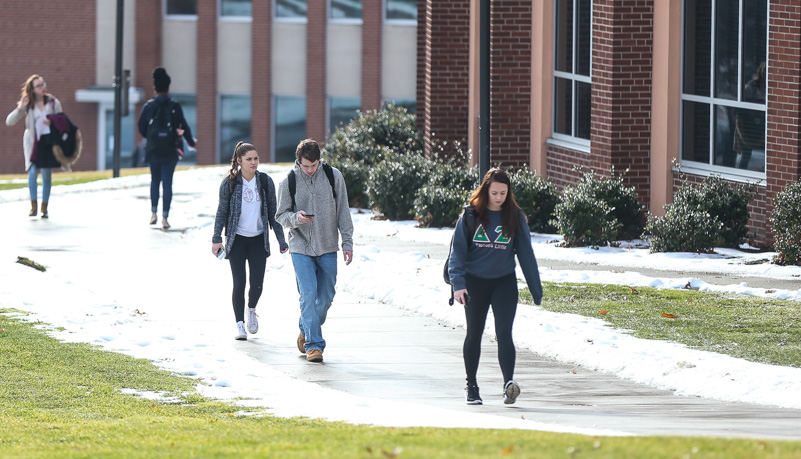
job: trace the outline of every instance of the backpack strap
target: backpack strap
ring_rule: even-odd
[[[289,191],[292,204],[292,209],[294,212],[296,205],[295,199],[296,187],[296,180],[294,170],[294,168],[289,171],[287,178]],[[337,206],[337,195],[335,187],[335,180],[332,166],[321,162],[323,170],[330,184],[335,203]]]

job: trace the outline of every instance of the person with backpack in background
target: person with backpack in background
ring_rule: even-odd
[[[159,184],[163,186],[162,227],[166,230],[170,228],[168,219],[172,195],[172,181],[175,168],[179,158],[178,150],[182,135],[190,146],[195,146],[195,140],[192,135],[190,127],[186,121],[180,104],[168,96],[171,79],[164,68],[158,67],[152,72],[154,88],[157,95],[145,104],[138,120],[138,130],[141,136],[146,139],[145,150],[146,160],[149,164],[151,173],[151,184],[150,191],[152,216],[151,214],[150,225],[156,224],[159,195]]]
[[[46,115],[61,113],[62,109],[60,101],[51,94],[47,93],[47,85],[42,76],[35,74],[30,76],[22,86],[21,97],[15,109],[7,116],[6,123],[10,127],[25,117],[25,127],[23,135],[23,149],[25,164],[25,169],[28,174],[28,185],[30,194],[31,206],[29,216],[33,217],[37,215],[38,190],[37,179],[40,169],[43,182],[41,212],[41,218],[49,218],[48,207],[52,181],[52,168],[61,166],[52,151],[51,122]]]
[[[504,380],[503,399],[504,404],[513,404],[520,393],[519,385],[513,380],[516,352],[512,336],[512,331],[518,300],[518,291],[515,260],[516,254],[535,304],[540,305],[543,294],[537,263],[531,244],[530,230],[524,213],[516,202],[508,175],[502,169],[494,168],[487,172],[481,184],[472,194],[464,212],[457,222],[451,247],[448,268],[454,297],[458,303],[464,305],[467,327],[463,350],[467,384],[466,391],[466,403],[472,405],[481,405],[477,376],[483,334],[490,305],[493,311],[498,348],[498,358]]]
[[[345,264],[350,264],[353,256],[353,227],[344,178],[339,170],[321,162],[321,150],[317,142],[311,139],[304,139],[296,148],[296,161],[293,169],[279,185],[276,219],[285,228],[289,229],[289,247],[295,271],[300,305],[298,348],[310,362],[322,362],[326,344],[321,330],[335,294],[338,242],[341,236]]]
[[[273,180],[267,174],[258,171],[259,157],[256,147],[249,143],[239,142],[234,149],[229,172],[220,185],[218,207],[216,215],[212,240],[212,253],[219,258],[228,258],[233,276],[233,290],[232,299],[237,329],[236,340],[247,340],[247,332],[254,334],[258,332],[258,323],[256,307],[262,293],[267,258],[270,254],[268,229],[272,228],[279,245],[280,253],[286,253],[289,248],[285,240],[283,227],[275,220],[276,206],[276,195]],[[245,322],[245,288],[247,279],[245,268],[246,260],[249,268],[250,282],[247,316],[247,329]],[[223,246],[222,232],[225,227],[226,241]]]

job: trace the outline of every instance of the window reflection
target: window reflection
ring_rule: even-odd
[[[171,15],[197,15],[197,0],[166,0],[166,14]]]
[[[252,17],[252,7],[251,0],[221,0],[221,16],[227,16]]]
[[[362,19],[362,0],[331,0],[330,9],[330,17],[333,19]]]
[[[276,0],[276,9],[275,16],[278,18],[307,18],[307,0]]]
[[[361,107],[361,97],[331,97],[329,103],[330,107],[329,112],[329,134],[334,132],[334,131],[347,125],[350,121],[358,116],[358,111]]]
[[[386,20],[417,20],[417,0],[386,0]]]
[[[250,96],[242,95],[222,95],[220,99],[220,133],[219,156],[219,163],[224,164],[230,163],[234,148],[239,141],[251,142],[251,100]]]
[[[306,137],[306,100],[304,96],[275,96],[275,133],[274,137],[275,149],[275,162],[295,162],[295,151],[298,143]]]

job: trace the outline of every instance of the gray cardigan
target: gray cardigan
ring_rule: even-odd
[[[232,248],[236,236],[242,203],[242,177],[240,173],[236,178],[236,183],[232,194],[230,189],[228,176],[222,181],[219,192],[219,202],[216,215],[212,243],[222,243],[222,231],[224,226],[226,238],[225,248],[226,259]],[[256,175],[256,183],[258,192],[262,198],[262,207],[261,216],[264,229],[264,239],[266,254],[270,256],[268,228],[272,228],[282,251],[288,247],[285,240],[283,227],[275,220],[276,204],[275,186],[272,179],[266,174],[260,171]],[[266,191],[263,189],[266,183]]]

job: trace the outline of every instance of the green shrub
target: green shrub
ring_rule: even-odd
[[[388,152],[421,154],[423,150],[423,143],[422,138],[415,125],[416,118],[404,108],[390,103],[379,110],[362,112],[347,125],[334,131],[326,145],[326,150],[329,156],[329,160],[332,164],[348,159],[368,164],[375,164],[385,160]]]
[[[348,190],[350,205],[354,207],[360,207],[372,205],[366,193],[366,182],[370,166],[383,162],[387,158],[397,153],[410,154],[422,154],[423,148],[422,138],[415,128],[415,117],[404,108],[393,104],[388,104],[380,110],[362,112],[347,125],[334,131],[325,146],[326,153],[325,158],[328,163],[342,171]],[[354,171],[353,175],[345,171]]]
[[[584,246],[596,246],[605,245],[614,240],[614,236],[620,226],[616,219],[611,215],[612,210],[608,204],[587,194],[585,190],[575,186],[565,188],[561,201],[555,206],[556,226],[564,237],[565,245],[569,247]]]
[[[778,253],[773,262],[782,265],[801,265],[801,210],[801,183],[797,182],[789,185],[776,195],[771,219],[775,236],[775,249]]]
[[[683,209],[695,209],[702,213],[707,213],[717,219],[723,225],[718,235],[721,240],[718,246],[737,248],[744,242],[748,232],[747,225],[749,217],[748,204],[752,199],[755,192],[755,184],[735,184],[725,181],[719,176],[709,176],[700,184],[693,185],[687,182],[678,189],[674,197],[674,203],[684,203]]]
[[[622,174],[616,176],[613,168],[612,176],[607,178],[599,177],[593,172],[586,172],[578,182],[564,189],[561,203],[556,205],[556,226],[569,246],[584,245],[605,245],[613,240],[638,238],[643,229],[645,216],[643,208],[639,201],[634,187],[624,187]],[[599,202],[603,205],[593,209]]]
[[[382,162],[371,167],[369,173],[366,192],[372,208],[386,218],[392,220],[406,220],[414,217],[414,200],[417,190],[428,184],[428,180],[431,174],[431,162],[422,156],[415,154],[396,154],[392,155]]]
[[[685,201],[681,201],[666,205],[666,215],[662,217],[649,215],[645,230],[649,234],[650,252],[685,252],[710,253],[722,242],[721,233],[724,225],[714,216],[705,211],[701,210]]]
[[[556,187],[551,181],[540,176],[530,169],[525,168],[514,171],[510,175],[510,179],[516,200],[526,215],[531,231],[543,233],[554,233],[558,230],[553,224],[555,207],[560,201]]]
[[[454,227],[469,197],[470,191],[459,188],[451,188],[433,184],[429,184],[419,189],[414,202],[414,211],[421,227]]]

